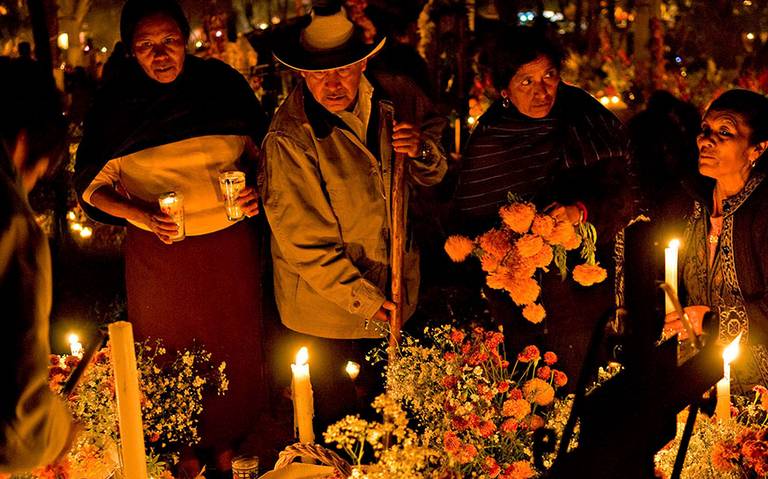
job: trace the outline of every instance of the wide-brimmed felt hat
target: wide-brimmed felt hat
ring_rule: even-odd
[[[275,33],[273,41],[273,55],[277,60],[290,68],[300,71],[320,71],[346,67],[371,57],[382,48],[385,42],[384,37],[371,44],[365,43],[362,30],[354,25],[347,17],[339,1],[319,1],[314,2],[312,13],[291,25],[278,29]]]

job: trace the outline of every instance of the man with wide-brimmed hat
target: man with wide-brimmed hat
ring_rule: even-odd
[[[386,321],[393,304],[387,298],[391,220],[392,177],[395,152],[406,154],[410,183],[433,185],[441,180],[446,170],[446,162],[434,133],[404,122],[394,122],[391,103],[381,98],[382,89],[374,87],[364,75],[367,60],[383,47],[384,39],[369,45],[363,41],[361,33],[347,18],[338,1],[315,2],[312,15],[299,24],[276,35],[274,53],[279,61],[300,73],[304,79],[279,108],[264,141],[265,161],[262,189],[264,208],[271,227],[276,301],[283,324],[292,330],[312,337],[349,340],[381,337],[380,321]],[[413,313],[418,295],[418,255],[414,250],[405,252],[404,271],[405,293],[404,318]],[[340,342],[334,342],[332,349],[344,349]],[[324,358],[314,358],[313,380],[317,362]]]

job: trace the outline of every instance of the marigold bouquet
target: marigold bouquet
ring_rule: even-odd
[[[169,355],[158,339],[136,343],[137,364],[139,375],[143,424],[149,475],[156,478],[172,478],[168,467],[178,461],[181,449],[199,442],[198,423],[201,412],[203,395],[213,391],[222,396],[228,387],[224,362],[216,366],[211,360],[211,354],[198,345]],[[95,354],[74,392],[66,399],[71,413],[82,429],[76,438],[72,448],[62,462],[34,472],[24,477],[39,478],[53,478],[102,479],[108,477],[119,465],[118,449],[119,437],[114,378],[112,370],[110,348],[106,347]],[[49,384],[54,391],[58,392],[66,379],[79,362],[78,356],[52,356],[49,371]]]
[[[595,256],[596,233],[594,226],[584,221],[575,225],[563,215],[555,215],[538,211],[532,203],[522,202],[510,194],[510,203],[499,210],[502,226],[490,230],[474,239],[459,235],[450,236],[445,243],[445,251],[454,262],[461,262],[471,255],[479,257],[482,269],[487,273],[486,282],[490,288],[506,291],[515,303],[522,308],[523,316],[532,323],[539,323],[545,318],[546,312],[542,305],[536,302],[542,290],[534,277],[539,270],[548,271],[549,266],[554,262],[564,280],[567,275],[567,252],[581,247],[580,255],[584,262],[573,269],[572,278],[584,287],[605,281],[608,272],[597,263]]]
[[[466,332],[446,326],[426,330],[434,345],[427,346],[411,338],[405,338],[397,357],[386,368],[387,395],[374,402],[389,420],[384,423],[374,423],[350,416],[328,429],[325,442],[335,442],[359,463],[366,443],[370,445],[377,460],[374,464],[358,470],[353,477],[377,478],[394,477],[479,477],[513,479],[526,479],[538,475],[532,459],[533,432],[552,423],[554,409],[567,407],[564,402],[555,399],[555,390],[567,383],[567,376],[555,368],[557,357],[553,352],[541,353],[537,346],[527,346],[511,363],[503,356],[503,334],[478,328]],[[404,410],[408,411],[415,422],[418,434],[411,430]],[[380,447],[383,440],[388,447]]]

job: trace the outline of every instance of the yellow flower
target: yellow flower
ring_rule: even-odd
[[[515,243],[516,252],[523,258],[527,258],[535,256],[543,248],[544,244],[543,239],[539,236],[530,234],[526,234],[518,239]]]
[[[444,247],[446,252],[453,262],[459,262],[464,261],[472,252],[474,248],[474,243],[467,237],[460,235],[452,235],[447,238]]]
[[[532,303],[525,306],[523,310],[523,317],[532,323],[537,324],[541,322],[546,316],[545,308],[538,304]]]
[[[534,219],[536,208],[530,203],[513,203],[500,209],[499,214],[506,226],[517,233],[526,233],[530,227]]]
[[[590,286],[594,284],[599,283],[605,280],[607,276],[607,272],[604,268],[600,267],[599,263],[594,265],[582,264],[575,267],[573,271],[573,279],[580,284],[584,286]]]
[[[551,404],[554,399],[554,389],[546,382],[538,378],[533,378],[525,383],[523,386],[523,393],[526,399],[530,402],[535,403],[541,406],[545,406]]]

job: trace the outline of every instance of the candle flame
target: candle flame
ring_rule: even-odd
[[[743,333],[739,333],[739,335],[724,349],[723,354],[723,359],[725,364],[729,364],[735,360],[738,356],[739,352],[739,345],[742,334]]]
[[[678,249],[679,249],[680,245],[680,241],[678,239],[674,239],[669,242],[669,248]]]
[[[168,196],[161,199],[161,203],[165,206],[170,206],[176,203],[178,199],[174,196]]]
[[[298,366],[301,366],[307,364],[309,356],[308,355],[308,349],[305,347],[301,347],[296,356],[296,363],[294,363]]]
[[[77,334],[73,333],[72,333],[68,335],[68,342],[71,346],[72,345],[79,342],[79,338]]]
[[[361,365],[353,361],[349,361],[346,363],[345,370],[346,372],[353,381],[359,376]]]

